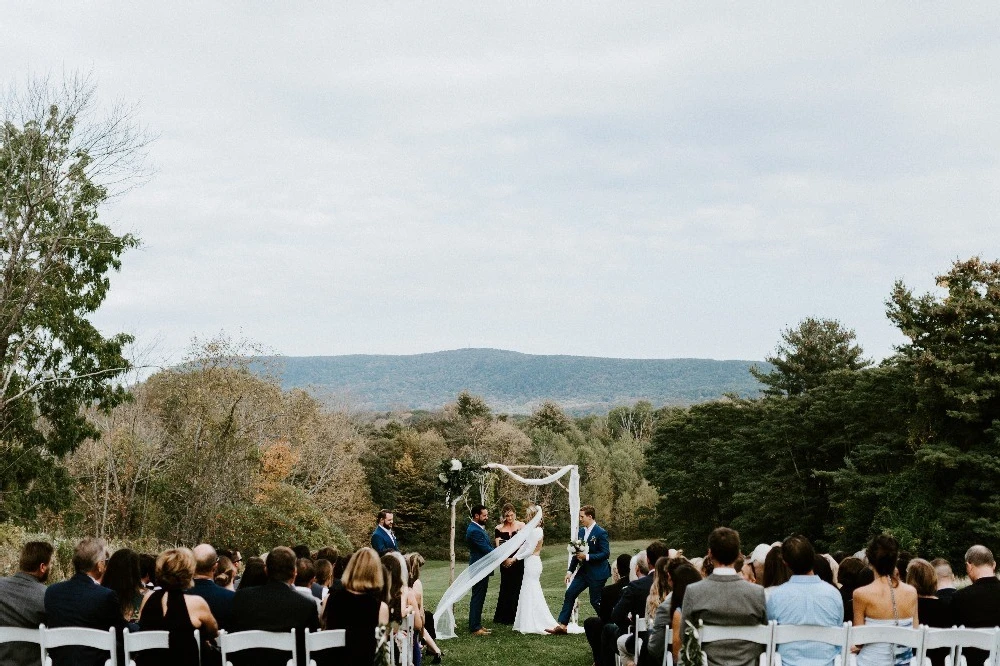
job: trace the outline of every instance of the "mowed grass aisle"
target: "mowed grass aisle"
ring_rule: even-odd
[[[593,658],[583,634],[566,636],[528,636],[513,631],[508,627],[492,623],[499,586],[499,572],[491,578],[483,617],[485,625],[494,631],[489,637],[472,637],[468,632],[469,595],[465,596],[454,609],[458,637],[440,642],[444,655],[444,663],[459,666],[522,666],[535,664],[550,666],[590,666]],[[565,589],[563,578],[565,574],[567,558],[565,543],[560,541],[555,545],[546,546],[542,551],[543,571],[541,583],[553,618],[559,614]],[[447,561],[429,561],[420,575],[424,582],[427,609],[434,609],[448,586],[449,566]],[[630,541],[626,542],[612,542],[612,560],[622,553],[632,554],[647,545],[649,541]],[[580,622],[594,614],[585,592],[580,603]],[[456,576],[465,569],[465,562],[456,562]]]

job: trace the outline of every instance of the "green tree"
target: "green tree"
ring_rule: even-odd
[[[131,338],[122,334],[105,337],[88,319],[104,301],[109,289],[108,272],[120,269],[120,256],[139,242],[130,234],[118,235],[99,220],[99,209],[114,192],[138,173],[145,140],[128,110],[117,109],[107,118],[94,121],[93,86],[73,79],[59,89],[44,83],[31,84],[25,92],[5,100],[0,121],[0,499],[0,518],[30,518],[38,508],[60,504],[68,496],[51,485],[67,481],[57,459],[97,432],[82,408],[94,406],[107,410],[127,397],[124,389],[112,382],[131,368],[122,351]]]
[[[777,347],[775,355],[765,358],[774,369],[766,372],[755,366],[751,368],[751,374],[766,386],[765,393],[772,395],[797,395],[822,384],[829,373],[842,370],[858,370],[869,365],[870,361],[863,358],[861,348],[855,344],[856,336],[853,330],[845,328],[837,320],[806,318],[795,328],[786,329],[782,334],[782,342]]]

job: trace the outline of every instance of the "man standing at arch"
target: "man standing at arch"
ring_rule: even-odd
[[[566,591],[563,604],[556,627],[545,630],[552,634],[566,634],[575,600],[589,587],[591,605],[599,612],[602,590],[611,573],[609,561],[610,545],[607,532],[596,523],[596,512],[594,506],[586,505],[580,509],[580,525],[578,537],[587,544],[589,552],[574,554],[564,581],[569,585]]]
[[[387,553],[399,550],[395,535],[392,531],[393,523],[393,514],[390,510],[382,509],[378,515],[378,523],[371,537],[371,546],[377,552],[380,557]]]

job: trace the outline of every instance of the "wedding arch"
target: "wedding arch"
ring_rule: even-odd
[[[438,603],[434,616],[438,639],[455,638],[455,620],[452,607],[477,583],[501,566],[503,561],[515,554],[542,518],[542,513],[537,513],[518,534],[462,572],[452,583]],[[482,467],[504,473],[518,482],[531,486],[541,486],[557,483],[568,490],[569,498],[570,531],[569,540],[576,539],[579,526],[580,496],[579,490],[580,482],[578,465],[568,465],[560,468],[544,466],[509,466],[496,463],[490,463]],[[535,470],[552,473],[542,478],[526,478],[514,470]],[[454,566],[455,508],[459,498],[451,498],[452,516],[452,566]],[[570,479],[566,487],[558,481],[568,474]]]

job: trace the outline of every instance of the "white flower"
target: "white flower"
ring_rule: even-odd
[[[462,464],[460,460],[456,459],[451,459],[451,471],[462,471]]]
[[[441,483],[446,484],[448,483],[448,478],[446,474],[442,473],[438,475],[438,477],[441,482]]]
[[[576,551],[572,543],[567,545],[567,549],[568,553],[573,555]]]

